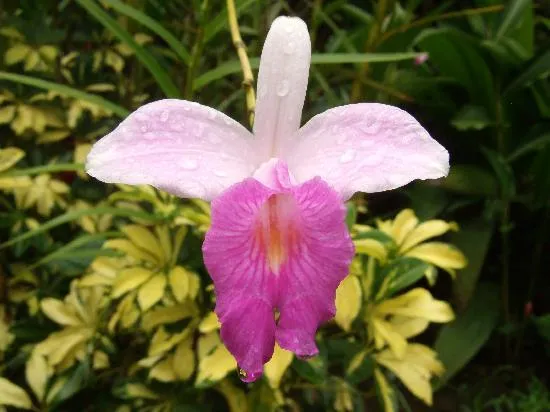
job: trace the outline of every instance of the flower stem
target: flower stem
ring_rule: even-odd
[[[254,78],[245,45],[240,34],[240,30],[238,25],[236,9],[234,0],[227,0],[228,18],[232,41],[238,54],[243,74],[243,80],[242,84],[245,92],[247,111],[250,125],[252,126],[254,122],[255,99],[254,84]]]

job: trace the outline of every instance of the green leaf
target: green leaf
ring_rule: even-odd
[[[493,77],[479,50],[479,43],[474,39],[455,29],[446,28],[442,29],[426,29],[418,36],[415,42],[421,49],[429,53],[431,63],[438,68],[442,76],[452,79],[463,86],[469,93],[472,104],[483,106],[491,115],[494,108],[494,90]]]
[[[443,326],[435,343],[434,347],[445,367],[445,373],[435,383],[435,389],[440,388],[467,364],[486,342],[497,323],[499,314],[498,285],[483,283],[479,285],[466,311],[458,315],[456,319],[451,323]]]
[[[50,90],[63,95],[86,101],[100,106],[112,112],[119,117],[123,118],[130,114],[128,110],[100,96],[84,92],[68,86],[45,80],[29,76],[0,71],[0,80],[4,80],[16,83],[24,84],[30,86],[50,91]]]
[[[142,212],[131,209],[112,207],[98,207],[94,208],[72,211],[56,217],[44,223],[35,229],[14,237],[0,245],[0,249],[2,249],[45,232],[62,224],[70,222],[84,216],[101,215],[106,214],[115,216],[134,217],[149,220],[153,222],[164,219],[145,212]]]
[[[152,31],[165,41],[181,60],[184,64],[188,64],[190,57],[189,53],[183,44],[171,33],[166,29],[157,21],[135,8],[119,0],[103,0],[103,3],[107,4],[120,13],[125,15],[137,21]]]
[[[455,115],[451,121],[451,124],[457,129],[461,131],[474,130],[481,130],[489,126],[493,123],[489,117],[487,112],[483,106],[466,105]]]
[[[351,230],[356,221],[357,217],[357,208],[354,202],[347,202],[346,205],[346,211],[347,209],[346,218],[346,224],[348,228],[348,230]]]
[[[451,167],[449,175],[441,182],[440,187],[451,191],[465,194],[486,196],[487,197],[492,197],[498,195],[498,183],[493,175],[480,167],[472,165],[462,165],[458,164]]]
[[[431,265],[414,258],[402,257],[392,261],[390,265],[384,267],[384,273],[391,277],[387,291],[385,295],[387,297],[391,296],[403,289],[417,282],[424,276],[426,271]]]
[[[105,232],[105,233],[85,235],[80,236],[45,256],[29,267],[31,269],[57,259],[61,259],[65,257],[69,257],[69,252],[73,252],[72,257],[75,257],[74,250],[92,242],[112,237],[120,236],[120,232]],[[77,251],[78,256],[83,256],[83,254],[78,252],[85,252],[84,256],[94,252],[98,252],[98,248],[91,250],[81,250]]]
[[[481,271],[487,255],[491,239],[494,232],[494,224],[483,218],[473,218],[459,225],[461,230],[448,234],[450,242],[462,251],[468,258],[468,264],[465,268],[461,269],[453,284],[453,292],[454,302],[460,310],[465,308],[468,304],[475,291]]]
[[[550,133],[543,133],[543,134],[529,141],[525,144],[521,146],[509,155],[507,161],[510,162],[514,161],[523,156],[533,151],[539,151],[545,148],[550,142]]]
[[[547,340],[548,341],[550,341],[550,314],[540,316],[531,318],[540,336]]]
[[[486,157],[493,169],[499,182],[501,195],[506,199],[510,199],[516,192],[515,176],[510,166],[502,156],[494,150],[486,148],[482,148],[481,151]]]
[[[324,382],[326,378],[326,372],[327,374],[325,359],[321,356],[317,356],[307,360],[302,360],[295,358],[292,364],[292,368],[303,378],[309,382],[315,384],[320,384]]]
[[[514,92],[530,84],[546,75],[550,72],[550,48],[549,48],[537,58],[522,72],[512,82],[504,91],[503,95],[505,96],[510,93]]]
[[[67,163],[65,164],[51,164],[40,166],[22,169],[13,169],[9,171],[2,174],[2,177],[27,176],[29,176],[46,173],[53,173],[71,171],[84,171],[84,165],[76,163]]]
[[[86,359],[85,360],[72,369],[66,377],[61,377],[61,379],[65,379],[64,385],[57,391],[52,399],[48,399],[48,404],[52,406],[52,408],[75,395],[77,393],[86,387],[92,377],[91,369],[89,364]]]
[[[312,54],[311,64],[315,65],[320,64],[336,64],[359,63],[385,63],[396,62],[406,60],[411,60],[417,57],[421,53],[327,53],[323,54]],[[232,60],[222,64],[198,77],[194,80],[193,89],[198,90],[212,82],[231,74],[238,73],[242,70],[239,60]],[[251,67],[256,70],[259,66],[259,58],[250,58]]]
[[[525,15],[524,13],[529,7],[532,8],[532,0],[509,0],[507,3],[507,7],[505,8],[502,21],[499,27],[495,37],[498,40],[505,36],[521,24]]]
[[[129,33],[125,30],[106,12],[93,0],[76,0],[82,7],[100,23],[106,28],[110,30],[119,40],[127,44],[134,52],[136,56],[143,64],[155,79],[157,83],[167,97],[174,98],[182,97],[177,86],[172,82],[171,78],[165,70],[160,65],[156,59],[145,49],[138,44]]]
[[[376,229],[366,231],[362,232],[355,236],[354,235],[354,240],[367,239],[372,239],[388,245],[395,245],[394,241],[392,237],[386,233],[380,230]]]

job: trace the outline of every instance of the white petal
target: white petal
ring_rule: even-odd
[[[218,111],[195,103],[181,100],[167,99],[145,105],[134,112],[112,132],[98,141],[92,148],[87,158],[86,169],[88,174],[106,183],[148,184],[182,197],[190,197],[210,200],[233,184],[251,175],[260,162],[252,147],[252,135],[240,124]]]
[[[278,156],[289,143],[294,136],[300,125],[302,111],[307,85],[311,53],[311,47],[309,35],[306,24],[300,18],[290,17],[279,17],[273,21],[267,36],[261,56],[257,87],[257,102],[255,112],[254,133],[259,153],[262,153],[264,160]]]
[[[449,169],[449,154],[410,114],[396,107],[374,103],[370,104],[365,103],[336,107],[314,117],[298,132],[298,136],[293,147],[289,148],[284,157],[298,182],[303,182],[319,175],[346,199],[358,191],[367,192],[377,192],[393,189],[404,185],[416,179],[433,179],[446,176]]]

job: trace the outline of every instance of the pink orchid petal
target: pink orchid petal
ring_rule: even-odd
[[[180,100],[168,99],[154,102],[143,106],[131,114],[112,132],[98,141],[93,147],[87,158],[86,169],[88,174],[106,183],[148,184],[179,196],[210,200],[235,183],[251,175],[260,162],[252,147],[252,136],[243,126],[217,110],[191,102]]]
[[[294,352],[297,356],[308,357],[318,353],[314,338],[319,325],[331,319],[335,314],[335,293],[338,286],[348,273],[354,250],[345,222],[345,207],[339,195],[325,182],[319,178],[315,178],[293,188],[292,195],[299,206],[303,238],[301,246],[288,260],[287,264],[282,266],[279,285],[279,310],[281,314],[276,331],[276,338],[280,346]]]
[[[307,27],[303,21],[298,18],[288,17],[277,17],[272,24],[265,41],[260,61],[257,86],[257,99],[255,113],[254,130],[258,151],[266,160],[272,157],[276,157],[291,141],[300,126],[302,110],[306,92],[311,54],[311,46]]]
[[[272,355],[275,336],[281,346],[301,356],[310,356],[316,354],[315,333],[319,325],[334,316],[335,290],[347,273],[353,254],[353,246],[345,225],[345,209],[339,195],[318,177],[299,186],[293,186],[286,166],[282,161],[270,162],[272,173],[263,173],[271,187],[255,179],[248,179],[230,188],[212,202],[212,224],[203,245],[204,262],[214,282],[217,299],[216,311],[222,324],[222,338],[244,372],[247,380],[254,380],[260,375],[263,366]],[[275,327],[274,310],[280,311],[279,323]]]
[[[298,182],[304,182],[315,176],[320,176],[346,199],[358,191],[367,192],[377,192],[393,189],[404,185],[416,179],[433,179],[446,176],[449,169],[449,154],[412,116],[397,107],[374,103],[364,103],[337,107],[316,116],[300,129],[294,145],[285,152],[289,167]]]

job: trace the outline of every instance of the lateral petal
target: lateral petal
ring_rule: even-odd
[[[158,188],[179,196],[210,200],[235,183],[251,175],[260,162],[252,147],[252,136],[243,126],[217,110],[191,102],[172,99],[166,99],[147,104],[135,111],[112,132],[98,141],[92,148],[87,158],[86,169],[88,174],[106,183],[149,184]]]
[[[313,118],[299,130],[296,141],[283,155],[298,182],[304,182],[316,176],[320,176],[346,199],[358,191],[370,193],[393,189],[404,185],[416,179],[433,179],[446,176],[449,168],[449,154],[439,143],[435,141],[419,123],[408,113],[396,107],[375,103],[362,103],[333,108]]]
[[[286,264],[281,267],[278,305],[281,315],[277,324],[276,338],[281,347],[290,350],[300,357],[310,357],[318,353],[315,341],[315,332],[320,325],[334,317],[336,311],[335,304],[336,290],[342,280],[347,276],[354,253],[354,248],[345,223],[345,207],[339,195],[319,177],[292,188],[292,194],[298,206],[301,222],[302,237],[298,247],[290,255]]]

